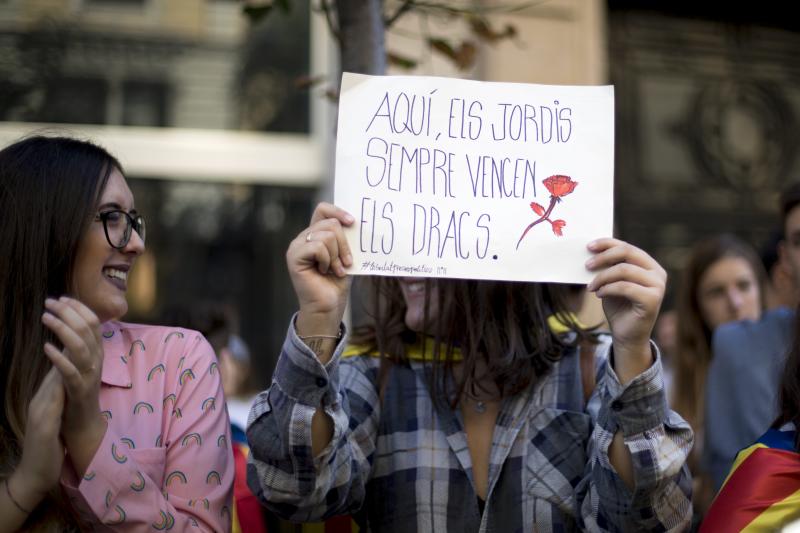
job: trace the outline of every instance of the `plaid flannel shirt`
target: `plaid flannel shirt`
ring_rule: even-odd
[[[432,401],[429,391],[430,365],[420,361],[392,365],[381,400],[378,382],[380,358],[367,355],[343,357],[344,338],[327,364],[323,366],[290,326],[270,388],[259,395],[250,413],[247,434],[251,449],[248,467],[248,485],[264,504],[280,516],[296,522],[316,521],[340,514],[353,514],[363,531],[413,532],[444,531],[462,532],[573,531],[668,531],[685,529],[691,522],[691,478],[685,463],[694,438],[688,424],[666,406],[659,352],[650,368],[623,387],[608,362],[610,339],[606,336],[596,350],[597,387],[585,406],[577,350],[567,350],[551,371],[522,393],[503,401],[494,432],[484,513],[480,512],[472,477],[471,461],[460,412]],[[616,431],[622,431],[634,465],[635,489],[629,490],[609,463],[608,448]],[[311,418],[320,404],[335,423],[331,444],[316,457],[311,456]]]

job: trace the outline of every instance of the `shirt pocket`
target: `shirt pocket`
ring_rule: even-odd
[[[588,414],[551,408],[543,408],[531,417],[528,447],[525,462],[527,473],[527,491],[530,496],[545,499],[570,514],[575,511],[575,489],[583,477],[587,461],[587,444],[592,428],[591,418]]]
[[[165,472],[166,448],[162,447],[155,448],[138,448],[130,450],[127,452],[137,467],[141,474],[153,481],[160,490],[163,485]],[[139,482],[144,484],[144,481]]]

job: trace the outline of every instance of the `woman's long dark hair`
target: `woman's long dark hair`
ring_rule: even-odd
[[[779,395],[779,415],[773,427],[779,428],[783,425],[792,422],[795,426],[795,449],[800,452],[800,308],[795,311],[793,340],[782,376]]]
[[[433,396],[437,400],[446,398],[453,406],[465,391],[474,393],[480,382],[490,381],[496,385],[501,397],[511,396],[526,388],[546,373],[554,362],[559,360],[566,346],[590,339],[589,331],[578,324],[572,312],[576,310],[575,300],[579,295],[574,285],[443,279],[426,279],[424,325],[435,341],[432,355]],[[372,283],[371,322],[356,329],[351,341],[369,352],[378,351],[384,359],[380,372],[381,382],[389,365],[384,362],[405,363],[407,345],[417,337],[405,324],[406,305],[398,282],[395,278],[374,277]],[[448,380],[453,379],[454,351],[457,347],[463,356],[463,378],[455,382],[455,391],[447,387]],[[577,334],[569,338],[553,332],[547,323],[551,315]],[[431,293],[437,296],[438,317],[429,316]],[[478,374],[481,359],[485,365],[485,374]],[[444,396],[445,391],[454,393]]]
[[[700,281],[708,269],[721,259],[730,257],[744,259],[749,265],[758,284],[761,311],[765,309],[766,283],[766,273],[755,250],[745,242],[731,234],[721,234],[698,242],[693,248],[683,273],[682,285],[678,297],[677,347],[676,345],[674,409],[688,421],[696,432],[703,424],[705,382],[712,356],[711,349],[712,330],[705,321],[701,313],[699,293]]]
[[[21,140],[0,151],[0,377],[4,404],[0,418],[0,477],[8,477],[20,461],[26,425],[27,407],[51,365],[43,353],[44,341],[56,342],[52,334],[41,323],[45,297],[71,293],[73,281],[73,268],[79,244],[93,218],[99,196],[112,170],[121,167],[115,158],[99,147],[87,142],[69,138],[36,136]],[[26,529],[55,530],[68,528],[71,512],[66,501],[55,490],[31,515],[25,525]]]

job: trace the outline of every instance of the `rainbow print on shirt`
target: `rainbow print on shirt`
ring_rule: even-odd
[[[208,398],[202,402],[201,406],[201,410],[204,412],[213,411],[216,409],[216,400],[214,397],[210,397]]]
[[[195,377],[193,372],[192,369],[185,369],[181,374],[179,380],[179,382],[181,386],[185,385],[185,383],[194,379]]]
[[[187,479],[186,475],[182,472],[177,470],[170,473],[167,477],[165,483],[169,487],[173,481],[178,480],[182,484],[187,484]]]
[[[202,436],[198,433],[190,433],[183,437],[181,442],[181,446],[184,447],[193,443],[196,443],[199,447],[202,443]]]
[[[157,364],[148,372],[147,379],[148,382],[153,381],[151,380],[155,378],[155,376],[160,374],[163,375],[165,371],[165,368],[163,364]]]
[[[153,413],[154,411],[152,405],[146,402],[142,401],[137,403],[134,408],[133,413],[138,414],[144,411],[148,413]]]

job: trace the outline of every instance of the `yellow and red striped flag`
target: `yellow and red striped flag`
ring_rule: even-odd
[[[795,429],[786,430],[770,429],[753,445],[739,452],[729,475],[712,504],[700,529],[700,533],[778,531],[782,526],[800,518],[800,456],[795,447]]]

